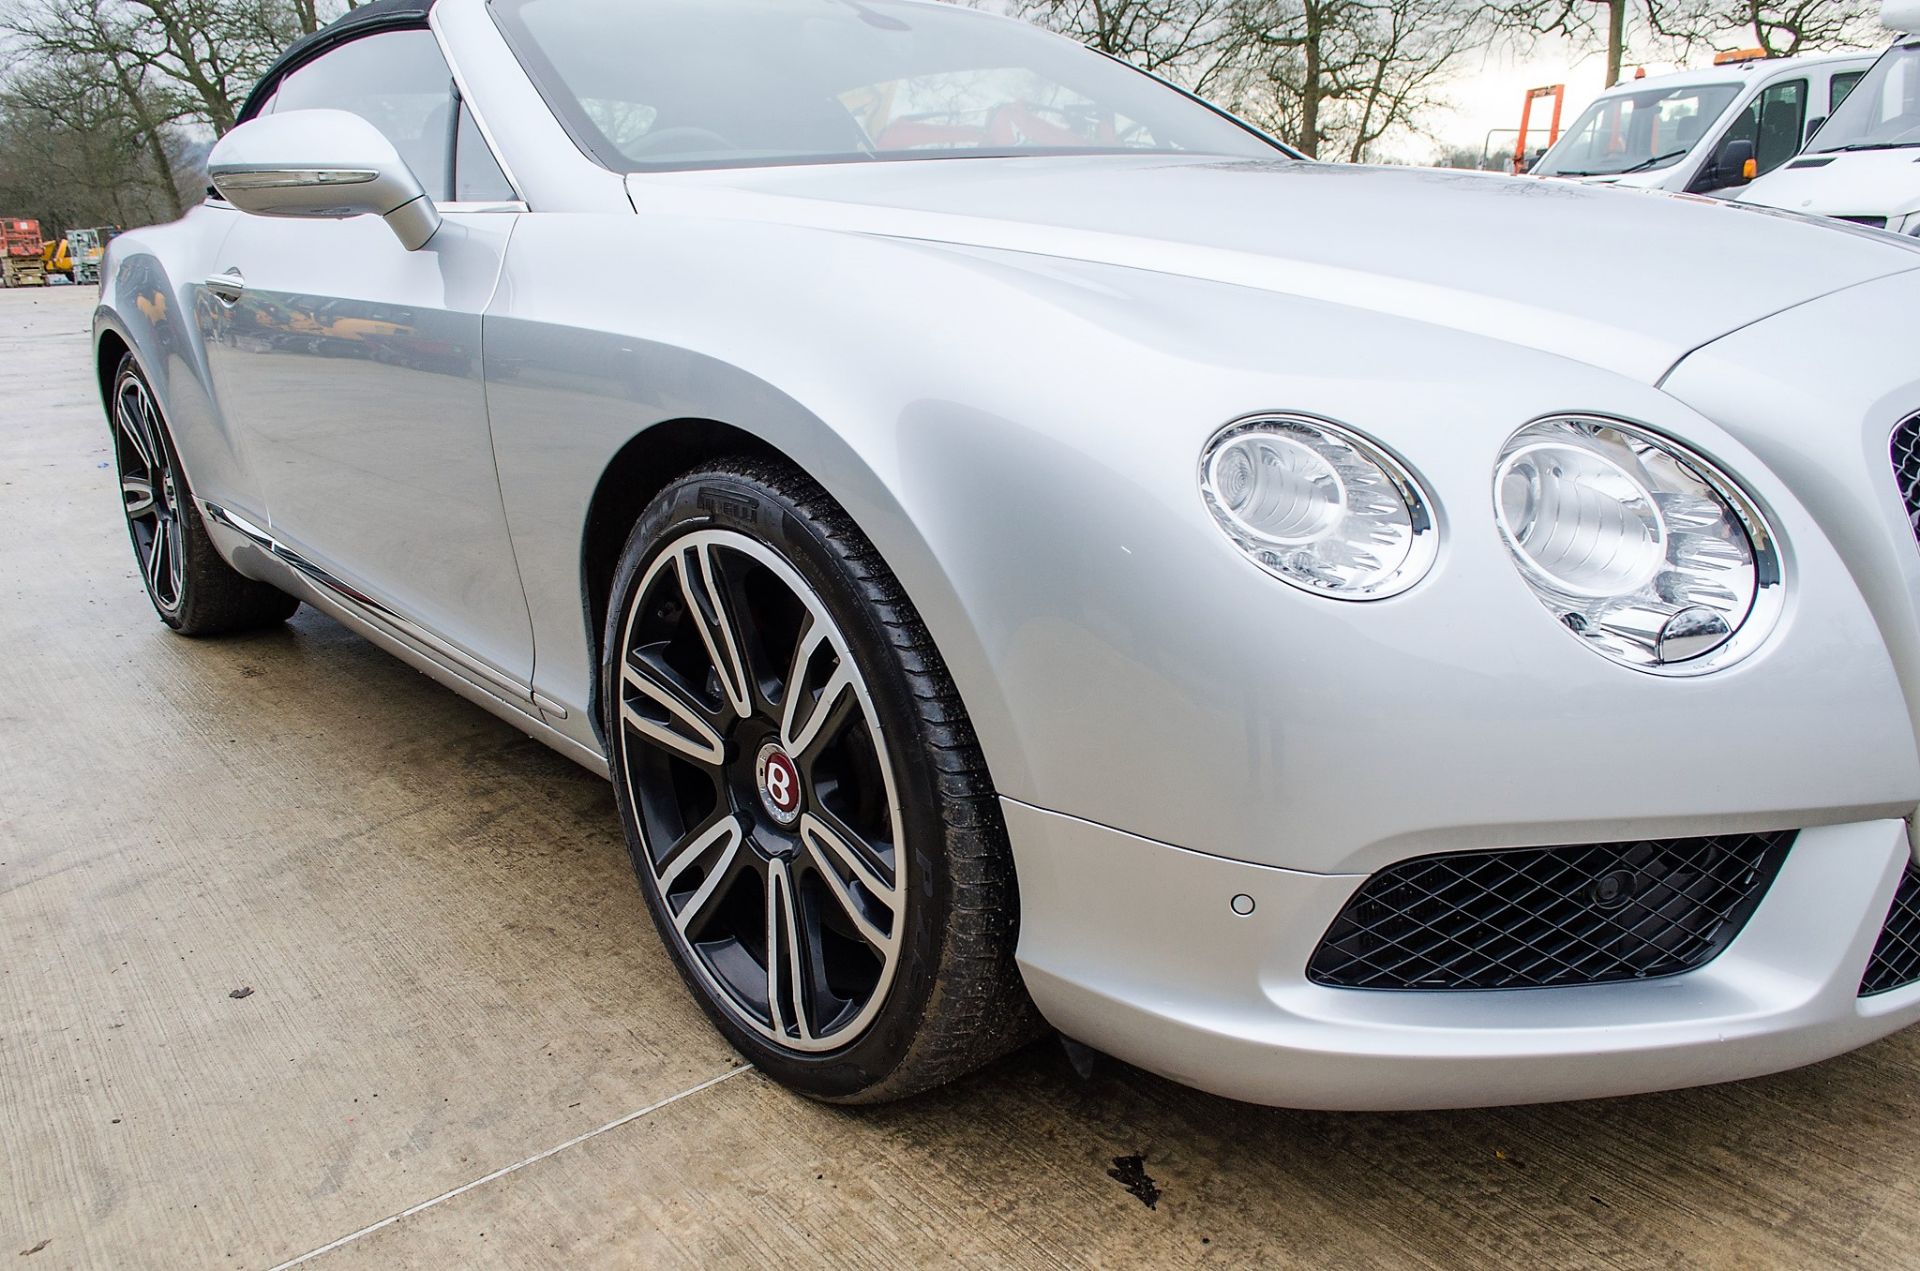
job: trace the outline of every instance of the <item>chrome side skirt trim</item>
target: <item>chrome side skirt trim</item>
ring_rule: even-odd
[[[269,557],[287,567],[333,614],[428,672],[570,758],[602,776],[608,773],[606,757],[556,730],[540,716],[543,711],[564,719],[567,711],[527,685],[483,663],[343,581],[274,537],[271,532],[224,506],[202,499],[195,499],[209,523],[240,536]]]
[[[531,687],[499,672],[446,643],[423,628],[337,578],[236,513],[208,501],[198,499],[205,514],[216,523],[245,535],[264,551],[286,564],[342,601],[349,603],[364,616],[382,624],[470,677],[478,678],[488,687],[511,699],[517,705],[533,705]]]

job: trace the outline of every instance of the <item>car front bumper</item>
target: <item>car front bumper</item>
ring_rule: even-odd
[[[1241,863],[1178,848],[1003,799],[1017,860],[1022,905],[1021,968],[1041,1013],[1066,1035],[1184,1084],[1251,1102],[1315,1109],[1382,1110],[1501,1105],[1630,1094],[1740,1079],[1797,1067],[1845,1052],[1920,1020],[1920,983],[1862,999],[1859,985],[1911,852],[1905,821],[1879,820],[1804,829],[1744,929],[1722,953],[1699,969],[1664,979],[1588,986],[1490,991],[1373,991],[1322,987],[1307,980],[1306,966],[1322,936],[1365,875],[1323,875]],[[1252,913],[1235,913],[1235,896],[1252,898]]]

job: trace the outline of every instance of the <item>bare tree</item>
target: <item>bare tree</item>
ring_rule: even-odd
[[[1779,57],[1872,44],[1877,36],[1877,4],[1870,0],[1787,0],[1781,3],[1765,3],[1760,0],[1645,0],[1652,29],[1681,41],[1690,51],[1713,46],[1733,37],[1765,50],[1768,56]]]
[[[1458,73],[1462,57],[1497,31],[1503,10],[1465,0],[1016,0],[1019,14],[1229,105],[1310,155],[1362,159],[1391,133],[1419,133],[1421,121],[1445,103],[1444,85]]]
[[[1445,105],[1445,86],[1458,70],[1461,56],[1481,45],[1490,32],[1483,7],[1450,0],[1268,0],[1241,13],[1244,68],[1235,85],[1234,103],[1257,122],[1269,127],[1310,156],[1363,160],[1380,140],[1393,131],[1419,133],[1422,120]]]
[[[180,112],[132,41],[134,34],[126,15],[110,12],[103,0],[74,0],[59,11],[57,24],[50,21],[33,40],[13,28],[19,51],[25,53],[5,82],[5,95],[11,118],[38,116],[49,129],[77,134],[102,130],[128,133],[136,142],[155,190],[162,193],[164,210],[177,216],[182,209],[171,167],[172,154],[167,131]]]
[[[1016,15],[1072,37],[1093,48],[1202,93],[1218,78],[1232,68],[1245,25],[1240,15],[1249,0],[1015,0]]]
[[[141,69],[156,100],[165,99],[169,118],[199,120],[219,132],[231,128],[247,92],[270,62],[300,34],[300,21],[290,0],[18,0],[0,22],[15,46],[29,61],[69,56],[104,58]]]
[[[1505,29],[1526,34],[1567,36],[1577,44],[1588,44],[1603,40],[1606,53],[1605,87],[1620,82],[1628,43],[1630,21],[1635,17],[1632,0],[1515,0],[1497,11],[1499,24]]]
[[[273,59],[294,40],[352,5],[353,0],[0,0],[0,49],[8,55],[0,70],[0,128],[10,138],[0,170],[20,171],[31,160],[68,202],[111,211],[115,223],[128,224],[182,214],[182,185],[191,179],[191,156],[208,136],[232,128],[246,95]]]
[[[1785,0],[1776,4],[1758,0],[1511,0],[1497,11],[1499,24],[1516,33],[1567,36],[1576,43],[1606,48],[1606,85],[1619,83],[1628,51],[1636,47],[1664,56],[1692,56],[1741,43],[1760,48],[1774,58],[1876,43],[1876,0]]]
[[[182,205],[173,146],[143,119],[108,68],[82,61],[71,61],[20,72],[0,98],[0,205],[12,215],[35,216],[49,229],[104,224],[130,225],[179,215]]]

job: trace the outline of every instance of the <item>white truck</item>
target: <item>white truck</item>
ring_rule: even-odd
[[[1531,170],[1534,175],[1725,197],[1788,162],[1823,125],[1874,63],[1871,52],[1770,59],[1753,50],[1720,58],[1713,68],[1625,81],[1596,97]]]
[[[1839,219],[1903,234],[1920,234],[1920,0],[1896,0],[1882,5],[1882,24],[1900,34],[1798,157],[1742,191],[1738,201]]]

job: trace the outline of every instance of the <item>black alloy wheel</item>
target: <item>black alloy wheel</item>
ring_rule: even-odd
[[[183,636],[223,635],[282,623],[296,611],[299,601],[265,583],[241,575],[220,557],[201,519],[164,417],[147,380],[130,353],[122,358],[107,402],[123,508],[142,580],[161,620]]]
[[[746,460],[683,476],[657,498],[634,529],[616,576],[603,653],[603,704],[617,794],[634,862],[656,922],[680,970],[720,1029],[760,1067],[806,1094],[851,1102],[901,1097],[974,1068],[1031,1036],[1034,1016],[1011,960],[1017,917],[1010,853],[983,760],[930,639],[872,548],[813,482],[784,467]]]

